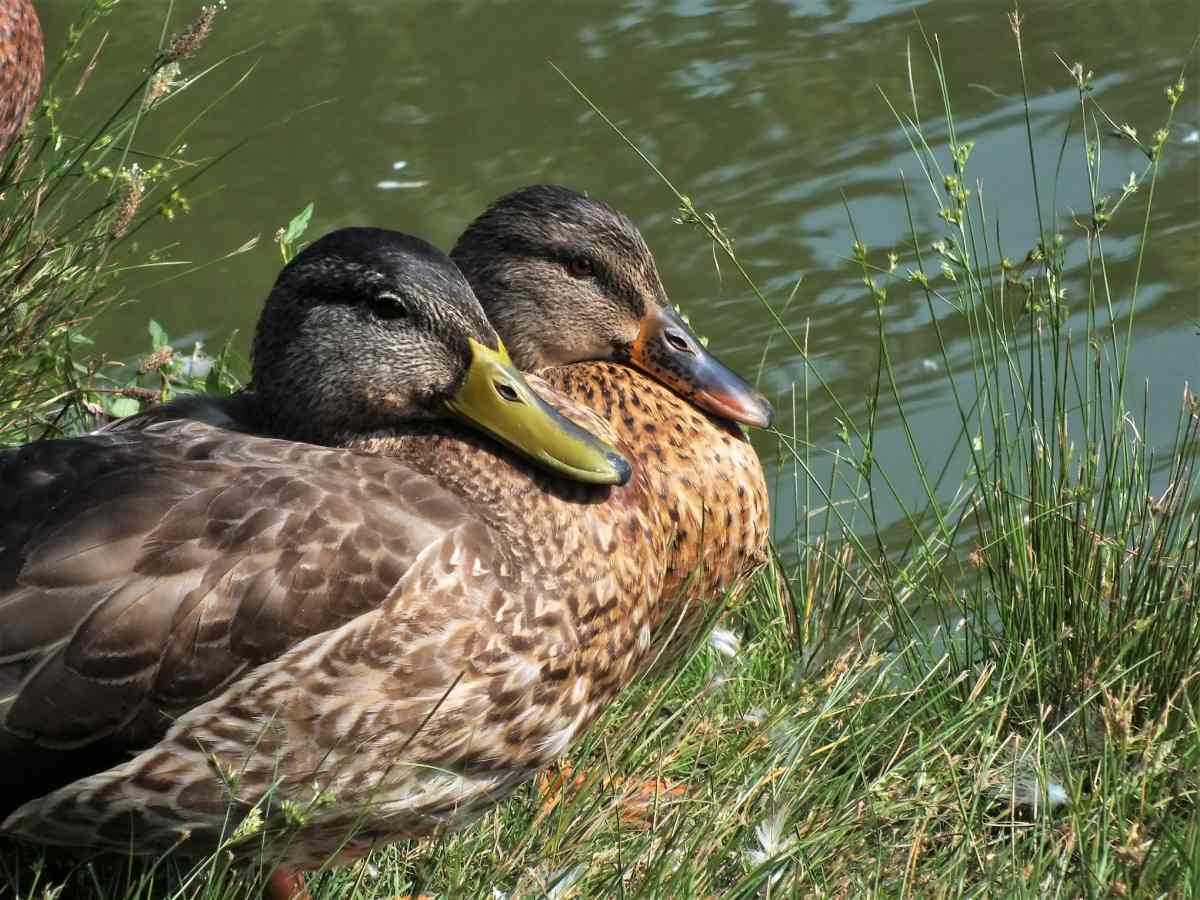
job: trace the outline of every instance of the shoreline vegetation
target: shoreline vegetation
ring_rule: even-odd
[[[971,159],[973,145],[959,136],[937,34],[915,22],[906,96],[879,99],[919,162],[918,178],[896,182],[910,212],[891,251],[863,246],[849,206],[845,242],[878,325],[877,375],[862,397],[835,397],[808,351],[798,298],[763,295],[716,219],[658,173],[679,204],[679,215],[739,277],[804,367],[792,395],[793,427],[778,433],[774,483],[803,515],[776,528],[776,560],[676,663],[631,687],[563,761],[463,833],[382,849],[363,861],[310,876],[313,897],[437,897],[1200,896],[1200,395],[1152,399],[1178,408],[1176,439],[1164,447],[1144,442],[1151,394],[1126,380],[1156,182],[1174,115],[1189,86],[1182,71],[1139,131],[1096,102],[1089,65],[1062,61],[1079,99],[1058,159],[1086,174],[1090,209],[1053,210],[1055,174],[1036,167],[1021,12],[1010,12],[1014,85],[1024,95],[1034,247],[1004,247]],[[220,159],[190,160],[180,137],[152,154],[134,140],[143,116],[168,114],[173,100],[215,67],[191,59],[218,17],[214,6],[162,44],[124,104],[89,136],[65,134],[60,112],[102,74],[93,38],[113,3],[94,0],[48,79],[36,124],[0,168],[0,444],[77,433],[184,390],[233,391],[241,365],[228,347],[205,366],[151,322],[151,351],[135,369],[95,359],[81,327],[122,295],[122,279],[134,268],[170,266],[167,251],[127,251],[145,221],[185,210],[191,185]],[[193,867],[174,859],[82,859],[22,845],[0,847],[0,898],[225,898],[256,897],[271,866],[268,846],[259,872],[235,870],[223,850]],[[966,332],[968,357],[942,339],[940,364],[961,425],[949,460],[922,459],[883,308],[901,290],[919,290],[935,328],[952,316]],[[1132,282],[1110,280],[1105,237],[1114,218],[1141,223]],[[910,457],[884,460],[875,453],[880,410],[897,416]],[[1118,140],[1141,150],[1145,166],[1124,180],[1103,168],[1103,149]],[[929,240],[912,213],[924,195],[934,200],[942,230]],[[810,421],[803,400],[821,391],[838,411],[837,422]],[[285,257],[302,237],[311,206],[277,237]],[[902,509],[899,526],[879,516],[881,497]],[[920,503],[898,485],[915,471]]]

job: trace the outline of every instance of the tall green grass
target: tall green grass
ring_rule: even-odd
[[[211,378],[194,378],[188,360],[174,355],[161,330],[150,330],[157,343],[135,371],[121,370],[93,352],[85,326],[108,306],[124,301],[130,272],[184,265],[162,248],[147,249],[135,239],[151,221],[172,220],[188,210],[190,189],[222,157],[194,158],[187,150],[186,137],[198,118],[193,110],[165,145],[148,145],[141,137],[148,119],[172,116],[183,94],[216,66],[185,73],[212,28],[219,8],[202,6],[194,19],[172,34],[165,23],[159,47],[148,52],[144,69],[132,75],[122,99],[106,111],[91,95],[109,87],[105,28],[117,5],[116,0],[88,0],[70,29],[58,58],[49,58],[42,98],[23,135],[0,163],[0,446],[82,431],[171,395],[174,387],[228,389],[233,385],[222,355]]]
[[[1146,444],[1146,401],[1127,380],[1139,285],[1112,281],[1105,237],[1117,215],[1139,222],[1141,248],[1148,244],[1154,188],[1166,145],[1158,135],[1145,145],[1146,167],[1129,182],[1112,182],[1099,163],[1110,129],[1083,68],[1064,67],[1080,93],[1074,145],[1092,194],[1082,239],[1057,235],[1048,174],[1031,168],[1028,204],[1038,242],[1007,257],[970,167],[971,146],[959,138],[939,42],[924,33],[909,61],[911,95],[880,99],[912,146],[923,177],[896,187],[914,210],[919,190],[933,199],[945,231],[930,243],[911,221],[896,225],[911,237],[892,254],[873,253],[859,241],[850,209],[846,241],[878,318],[878,376],[865,397],[833,397],[843,441],[827,478],[815,463],[831,423],[814,423],[801,408],[810,391],[832,393],[802,334],[788,330],[779,301],[760,292],[717,221],[677,190],[681,220],[699,228],[743,277],[805,367],[793,430],[777,434],[785,476],[807,516],[790,531],[778,561],[723,613],[719,640],[700,640],[672,673],[633,685],[568,757],[564,771],[548,774],[463,833],[381,850],[363,862],[314,874],[309,884],[317,898],[430,894],[445,897],[1200,896],[1200,620],[1195,607],[1200,578],[1199,402],[1191,392],[1178,398],[1178,433],[1166,447]],[[247,897],[257,889],[256,874],[238,875],[222,851],[192,869],[168,857],[153,864],[66,860],[25,849],[0,869],[16,896],[142,897]],[[935,464],[922,455],[884,312],[889,293],[919,290],[941,342],[942,366],[959,420],[958,453]],[[893,412],[910,451],[908,460],[883,459],[876,453],[883,409]],[[1035,158],[1019,17],[1012,18],[1016,86],[1024,92],[1031,165]],[[1165,88],[1164,130],[1186,88],[1183,76]],[[939,105],[933,117],[921,109],[916,83],[933,82]],[[966,329],[966,350],[941,337],[951,317]],[[916,503],[901,490],[908,468],[923,488]],[[899,526],[880,517],[884,497],[902,511]]]

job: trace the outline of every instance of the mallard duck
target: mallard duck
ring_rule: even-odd
[[[0,4],[0,156],[4,153],[23,127],[40,91],[43,74],[44,58],[43,38],[37,15],[30,0],[8,0]]]
[[[112,433],[29,448],[0,465],[15,552],[0,562],[0,635],[17,622],[12,641],[2,648],[0,758],[12,762],[10,804],[32,796],[3,825],[33,840],[116,850],[205,852],[232,830],[235,852],[254,853],[267,833],[280,868],[276,897],[300,887],[288,872],[362,854],[374,844],[464,825],[560,755],[640,668],[663,613],[663,585],[679,511],[658,503],[665,459],[636,464],[626,485],[588,486],[539,472],[485,438],[439,423],[405,425],[369,412],[400,393],[378,387],[398,354],[378,348],[379,329],[398,314],[392,282],[361,245],[331,254],[319,241],[282,274],[256,332],[252,391],[226,401],[186,400],[122,423]],[[617,436],[605,422],[529,375],[545,398],[611,444]],[[670,477],[708,478],[710,459],[677,459]],[[422,321],[431,311],[405,304],[399,322]],[[114,540],[113,525],[130,518],[141,526]],[[93,548],[72,558],[72,540]],[[609,450],[587,458],[613,465]],[[138,448],[170,444],[162,455]]]
[[[200,398],[162,408],[111,431],[32,445],[0,455],[0,794],[4,832],[44,843],[123,851],[207,853],[234,829],[233,852],[251,855],[270,834],[283,873],[365,853],[374,844],[467,823],[559,754],[625,680],[649,633],[646,598],[656,595],[662,579],[643,563],[663,553],[663,528],[644,511],[644,486],[615,451],[547,406],[512,367],[465,281],[445,256],[417,239],[373,229],[348,229],[317,240],[284,269],[267,300],[254,339],[252,390],[229,399]],[[545,396],[604,438],[606,424],[540,385]]]
[[[703,621],[704,602],[740,585],[764,562],[768,528],[768,495],[760,460],[735,423],[766,428],[773,412],[764,397],[713,357],[670,304],[648,245],[630,219],[607,204],[560,186],[537,185],[519,189],[497,200],[462,233],[450,254],[469,282],[519,368],[539,374],[557,390],[604,417],[648,483],[649,498],[668,515],[673,530],[664,564],[663,603],[688,601],[670,627]]]

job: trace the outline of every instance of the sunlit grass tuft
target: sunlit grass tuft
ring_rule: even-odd
[[[146,120],[170,115],[181,96],[213,67],[186,76],[180,66],[200,49],[219,11],[216,6],[202,7],[194,21],[172,36],[164,35],[162,49],[148,53],[145,69],[134,75],[122,102],[98,116],[92,92],[107,75],[105,20],[114,13],[114,0],[92,0],[84,5],[57,59],[48,61],[48,76],[36,114],[0,165],[0,446],[42,437],[78,433],[167,396],[176,387],[229,389],[234,385],[222,353],[211,377],[193,375],[194,366],[175,358],[166,342],[151,347],[151,363],[131,373],[95,356],[83,327],[112,304],[121,302],[130,271],[182,265],[162,250],[144,250],[134,239],[148,223],[157,219],[170,221],[189,210],[189,188],[216,160],[193,158],[187,151],[188,124],[165,147],[145,147],[139,137]],[[73,130],[81,122],[90,122],[80,133]],[[252,240],[232,253],[252,248]]]

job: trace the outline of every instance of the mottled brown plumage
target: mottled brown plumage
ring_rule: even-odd
[[[493,203],[460,237],[452,254],[520,368],[539,373],[568,398],[602,415],[649,481],[649,501],[666,514],[671,533],[664,568],[663,610],[675,602],[678,615],[667,622],[667,634],[684,635],[707,617],[710,602],[743,583],[764,562],[769,525],[768,495],[760,461],[740,429],[721,415],[760,425],[770,422],[770,409],[765,400],[707,354],[701,342],[672,310],[652,255],[636,225],[612,207],[561,186],[536,185],[514,191]]]
[[[70,568],[82,582],[33,584],[40,608],[81,600],[109,575],[132,600],[61,644],[45,643],[44,653],[68,655],[60,718],[32,695],[6,738],[23,757],[79,758],[58,736],[83,721],[109,756],[99,771],[19,808],[4,827],[40,841],[121,850],[210,850],[222,830],[238,829],[236,850],[257,853],[264,828],[277,836],[268,846],[287,867],[303,868],[358,855],[374,844],[464,825],[563,752],[653,654],[652,635],[669,621],[677,595],[704,601],[741,582],[763,560],[767,507],[759,462],[737,427],[704,414],[670,390],[619,363],[591,362],[546,369],[543,395],[634,461],[633,477],[622,487],[587,487],[547,476],[480,436],[439,425],[412,425],[356,435],[335,401],[314,403],[320,427],[299,422],[303,394],[323,394],[302,382],[291,414],[277,416],[269,429],[233,404],[185,404],[72,445],[92,461],[59,464],[81,472],[66,522],[82,534],[66,536],[53,514],[44,515],[46,547],[80,547],[97,520],[142,522],[142,529],[101,546]],[[642,343],[632,292],[658,284],[652,258],[639,258],[640,235],[622,217],[608,232],[624,249],[621,306],[590,288],[570,298],[553,279],[542,282],[528,306],[526,292],[492,293],[488,304],[507,328],[549,306],[540,331],[577,345],[560,363],[589,345],[624,360]],[[660,378],[682,371],[696,383],[674,382],[697,402],[705,399],[705,372],[753,417],[755,397],[718,368],[676,368],[668,355]],[[17,467],[29,483],[9,491],[35,506],[61,488],[48,458]],[[309,428],[332,449],[269,439],[291,427]],[[8,657],[9,682],[32,687],[29,662]],[[662,324],[667,340],[694,342],[680,322]],[[104,465],[121,455],[122,438],[135,442],[135,463]],[[153,594],[156,615],[138,616],[136,603]],[[156,486],[143,496],[133,484],[135,469]],[[115,495],[129,508],[123,515],[100,498]],[[121,749],[147,747],[129,761],[119,761]],[[88,646],[66,652],[81,635]],[[140,698],[132,715],[127,694]]]
[[[23,128],[30,111],[36,102],[42,83],[44,60],[43,38],[39,22],[31,0],[0,0],[0,154],[4,153]]]
[[[604,363],[579,363],[542,370],[541,376],[565,396],[599,414],[609,424],[622,451],[633,457],[647,480],[649,501],[665,514],[669,533],[667,554],[662,558],[664,582],[660,607],[668,617],[674,602],[685,632],[705,618],[711,608],[705,605],[744,585],[749,576],[766,562],[766,545],[769,534],[769,500],[761,461],[738,426],[702,412],[662,385],[627,366]],[[673,618],[664,623],[673,630],[676,623]]]
[[[287,333],[257,340],[255,389],[230,401],[190,401],[125,423],[113,431],[26,447],[0,456],[0,772],[6,831],[45,843],[137,852],[212,850],[221,834],[238,828],[234,852],[256,853],[265,828],[281,864],[305,869],[375,844],[467,823],[560,753],[629,677],[650,642],[650,600],[660,592],[661,573],[644,561],[662,556],[664,527],[644,499],[648,481],[638,473],[623,487],[587,486],[545,474],[480,434],[431,420],[440,396],[455,392],[459,338],[496,341],[460,275],[429,247],[411,241],[378,253],[389,234],[363,230],[317,241],[280,278],[263,321],[287,323]],[[358,433],[325,395],[332,382],[372,404],[371,433]],[[346,446],[327,447],[263,436],[308,408],[311,431]],[[602,433],[606,425],[541,384],[545,396]],[[360,357],[384,369],[360,372],[375,388],[345,380]],[[293,412],[262,418],[260,391]],[[421,299],[440,276],[448,310]],[[306,361],[289,399],[286,359]]]
[[[385,842],[467,823],[560,754],[629,677],[648,645],[651,611],[642,599],[660,594],[661,575],[636,562],[663,554],[663,527],[645,512],[643,477],[617,489],[574,485],[539,473],[465,433],[378,437],[364,441],[361,451],[326,449],[243,435],[214,442],[210,425],[189,422],[153,424],[138,439],[143,467],[160,464],[144,445],[167,442],[166,483],[146,482],[151,497],[168,509],[151,532],[136,529],[137,556],[131,565],[113,540],[97,550],[121,570],[155,575],[120,579],[125,590],[155,607],[156,616],[110,599],[71,637],[60,665],[26,683],[6,716],[9,734],[54,747],[101,733],[139,747],[169,725],[164,738],[129,761],[24,806],[5,823],[7,830],[46,842],[143,851],[168,850],[186,835],[195,852],[212,850],[231,813],[233,826],[256,806],[270,829],[306,821],[293,837],[278,842],[280,864],[305,868]],[[56,576],[22,585],[44,608],[59,592],[83,593],[60,568]],[[128,489],[116,505],[94,504],[105,519],[119,518],[140,494]],[[78,580],[103,583],[104,568],[80,558]],[[243,849],[253,853],[261,836],[247,827]]]

